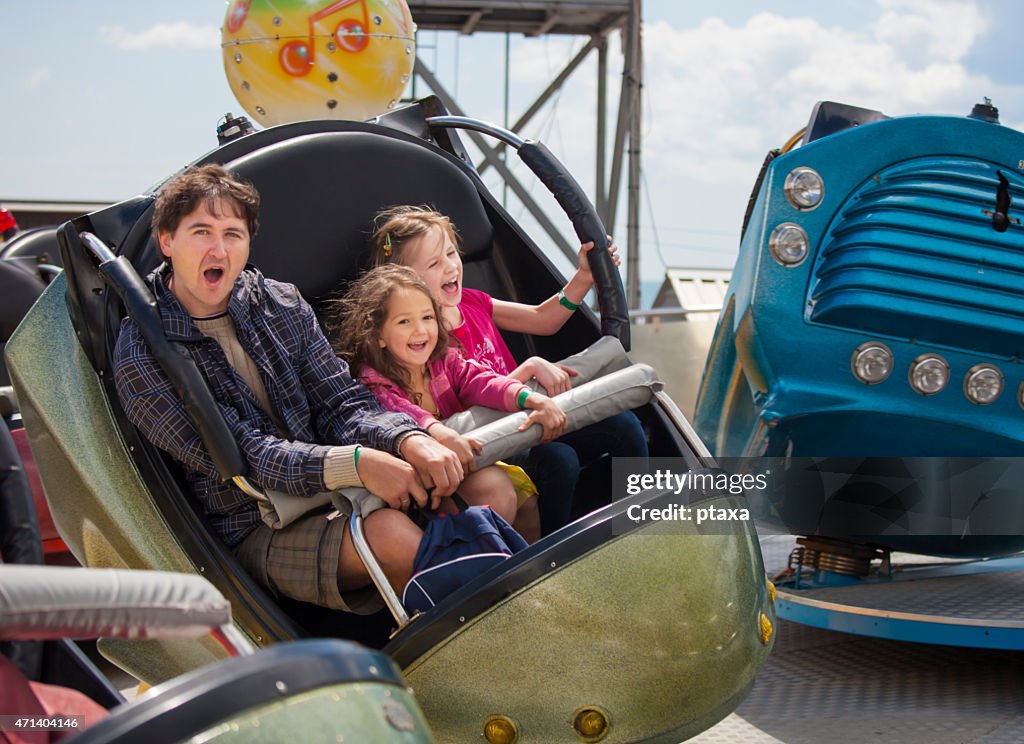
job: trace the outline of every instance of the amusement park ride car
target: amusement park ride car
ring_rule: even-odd
[[[770,471],[773,486],[750,503],[760,521],[802,537],[777,576],[800,589],[824,587],[820,593],[795,591],[778,604],[780,616],[825,627],[899,639],[1024,649],[1024,630],[1019,605],[1024,529],[1022,488],[1024,429],[1024,233],[1019,205],[1024,203],[1024,134],[999,124],[997,110],[986,100],[965,117],[923,116],[887,117],[879,112],[828,102],[818,103],[805,130],[767,158],[749,201],[738,258],[712,344],[697,402],[695,428],[721,463],[736,457]],[[938,557],[930,563],[894,571],[897,550]]]
[[[674,496],[656,489],[614,501],[533,545],[387,636],[392,620],[378,614],[366,625],[353,616],[275,599],[247,575],[213,534],[181,485],[177,469],[125,420],[113,387],[110,356],[122,316],[148,311],[138,280],[160,262],[149,224],[155,193],[147,193],[63,225],[58,233],[65,271],[48,286],[9,342],[6,356],[55,523],[76,557],[85,565],[201,573],[230,600],[236,626],[257,647],[315,635],[348,638],[379,646],[399,665],[437,740],[462,742],[484,735],[491,741],[679,741],[716,723],[741,701],[774,642],[774,588],[767,582],[753,525],[743,520],[708,528],[682,522],[671,534],[621,517],[631,505],[659,506]],[[463,239],[466,283],[498,296],[534,304],[556,292],[561,281],[557,270],[482,185],[458,139],[456,128],[472,128],[498,136],[512,146],[562,205],[581,239],[606,245],[604,228],[577,184],[543,146],[481,122],[448,116],[435,99],[426,99],[368,122],[320,121],[281,125],[230,141],[195,162],[220,162],[256,184],[264,203],[251,258],[267,275],[295,283],[315,308],[363,266],[372,216],[384,205],[428,202],[452,217]],[[513,354],[558,358],[612,335],[628,349],[629,329],[621,282],[606,250],[592,259],[601,314],[583,310],[552,338],[510,337]],[[206,637],[197,641],[100,640],[102,653],[139,679],[157,684],[224,657],[223,648]],[[635,410],[648,433],[651,456],[675,458],[688,469],[715,468],[715,462],[671,399],[651,385]],[[203,390],[186,382],[178,392],[192,401],[199,427],[225,478],[243,475],[244,465],[216,433],[219,422],[199,403]],[[700,504],[735,510],[743,505],[742,496],[708,491]],[[611,501],[611,482],[598,485],[597,502]]]

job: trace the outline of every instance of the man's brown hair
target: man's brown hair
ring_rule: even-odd
[[[189,168],[173,178],[164,185],[156,199],[151,224],[155,234],[174,233],[184,217],[191,213],[204,201],[211,214],[218,215],[222,201],[233,206],[236,216],[246,220],[250,239],[257,233],[260,196],[252,184],[236,176],[219,164],[209,164]]]

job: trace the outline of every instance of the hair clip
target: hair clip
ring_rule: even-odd
[[[389,258],[392,256],[393,250],[392,240],[389,232],[385,234],[383,249],[383,254],[385,258]]]

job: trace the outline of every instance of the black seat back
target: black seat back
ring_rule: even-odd
[[[381,208],[402,204],[428,204],[452,218],[460,233],[466,261],[488,257],[492,242],[492,229],[474,181],[445,154],[396,138],[359,131],[314,133],[275,144],[224,164],[230,169],[253,182],[262,197],[260,229],[253,243],[250,260],[267,276],[296,284],[304,296],[313,303],[339,288],[340,284],[355,278],[366,265],[373,218]]]

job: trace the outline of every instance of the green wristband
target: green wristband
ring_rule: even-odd
[[[526,401],[529,396],[531,391],[525,388],[521,390],[517,397],[517,405],[520,410],[525,409],[525,405]]]
[[[354,468],[358,468],[358,464],[359,456],[361,448],[361,445],[356,445],[354,452]]]
[[[571,311],[575,311],[578,309],[579,305],[571,301],[566,297],[564,288],[559,290],[557,297],[559,304]]]

